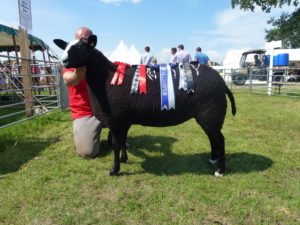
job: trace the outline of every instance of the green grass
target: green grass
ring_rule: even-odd
[[[2,118],[0,118],[0,127],[11,123],[16,122],[22,119],[26,118],[26,112],[22,112],[25,110],[24,107],[20,106],[16,106],[8,108],[0,109],[0,116],[10,115],[12,115],[8,117]],[[12,114],[16,113],[17,114],[13,115]]]
[[[85,160],[76,156],[72,137],[72,125],[69,112],[58,112],[0,130],[0,224],[67,224],[197,224],[300,224],[300,122],[300,100],[260,95],[235,94],[238,110],[237,118],[233,118],[229,109],[223,129],[226,138],[227,174],[222,178],[216,178],[212,176],[215,168],[207,163],[210,151],[208,139],[193,119],[178,126],[166,128],[156,128],[133,126],[130,130],[128,140],[131,145],[128,164],[121,164],[121,172],[119,177],[109,177],[108,172],[112,165],[113,153],[106,141],[107,129],[103,130],[101,136],[102,156],[92,160]]]

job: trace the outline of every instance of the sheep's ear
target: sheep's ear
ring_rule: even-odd
[[[68,43],[60,39],[54,39],[53,42],[60,48],[64,50],[65,50],[66,47]]]
[[[97,36],[96,35],[93,35],[89,36],[88,40],[88,44],[92,47],[95,48],[95,47],[97,43]]]

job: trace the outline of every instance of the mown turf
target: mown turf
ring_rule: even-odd
[[[131,128],[128,137],[130,144],[128,164],[121,164],[120,177],[109,177],[108,172],[112,166],[113,153],[106,141],[107,129],[103,130],[101,136],[102,155],[94,160],[81,159],[75,154],[72,136],[72,125],[69,112],[57,112],[11,127],[0,130],[0,224],[156,224],[300,224],[300,142],[300,100],[258,95],[250,95],[245,94],[235,94],[238,110],[236,118],[232,117],[229,109],[223,130],[226,140],[227,174],[222,178],[216,178],[212,176],[215,168],[207,163],[210,151],[208,139],[193,119],[179,126],[164,128],[156,128],[137,126]]]

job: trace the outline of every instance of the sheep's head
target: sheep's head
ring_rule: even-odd
[[[86,43],[86,41],[78,40],[74,40],[68,43],[60,39],[55,39],[54,42],[57,46],[64,50],[63,54],[62,55],[61,60],[63,64],[66,68],[71,68],[69,67],[77,68],[83,66],[87,64],[90,56],[91,50],[95,47],[97,42],[97,38],[95,35],[91,35],[88,39]]]

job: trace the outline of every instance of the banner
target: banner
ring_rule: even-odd
[[[32,29],[32,23],[31,6],[31,1],[29,0],[18,0],[19,12],[19,14],[20,26],[24,29],[28,31],[31,31]]]

